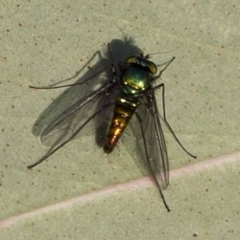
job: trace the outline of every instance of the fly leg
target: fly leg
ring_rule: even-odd
[[[161,88],[162,92],[162,101],[163,115],[163,119],[166,125],[177,142],[180,146],[187,154],[193,158],[197,158],[196,156],[192,154],[185,148],[176,135],[170,125],[167,120],[166,114],[165,103],[165,87],[164,83],[162,83],[152,88],[155,90]],[[161,77],[162,74],[171,63],[172,63],[175,58],[176,57],[173,57],[160,72],[155,78],[154,76],[154,80]]]
[[[37,89],[52,89],[61,88],[79,85],[83,84],[95,77],[102,72],[103,72],[106,67],[106,65],[107,59],[103,58],[100,51],[98,51],[93,54],[93,55],[83,66],[80,70],[79,70],[71,77],[48,86],[44,87],[29,86],[30,88]],[[91,76],[88,76],[84,77],[84,80],[79,81],[73,84],[69,84],[59,85],[60,84],[71,80],[77,77],[84,69],[88,67],[89,63],[90,63],[94,60],[93,59],[98,55],[100,59],[100,61],[95,64],[91,69],[92,70],[90,71],[95,73],[91,75],[87,72],[88,73],[86,74]],[[81,79],[83,79],[82,76]]]

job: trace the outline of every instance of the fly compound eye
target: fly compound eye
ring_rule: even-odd
[[[157,66],[152,62],[150,62],[149,65],[149,71],[153,74],[155,74],[157,71]]]
[[[127,58],[126,63],[129,64],[136,63],[136,57],[132,56],[131,56]]]

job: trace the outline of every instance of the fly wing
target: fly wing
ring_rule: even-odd
[[[105,110],[114,104],[115,100],[114,97],[108,98],[108,102],[104,101],[106,95],[114,85],[112,83],[108,83],[104,85],[99,89],[94,91],[81,99],[66,110],[45,129],[41,135],[41,139],[44,145],[55,146],[65,144],[77,136],[80,131],[82,132],[82,130],[93,118],[97,116],[100,112]],[[89,133],[91,126],[87,128]]]
[[[147,94],[142,100],[142,102],[136,112],[136,117],[140,125],[140,130],[134,130],[138,147],[142,159],[144,159],[146,165],[149,171],[153,176],[156,183],[161,190],[165,189],[169,183],[169,168],[167,151],[164,137],[162,129],[154,91],[153,89],[150,89]]]
[[[113,107],[116,100],[118,86],[119,85],[112,81],[102,86],[100,89],[94,91],[88,95],[77,102],[65,111],[44,130],[41,136],[41,139],[44,144],[51,146],[50,150],[41,158],[36,162],[28,166],[28,168],[32,168],[36,166],[42,162],[61,148],[70,141],[76,137],[81,131],[86,129],[85,126],[89,126],[89,122],[94,122],[90,120],[95,118],[101,126],[106,121],[110,118],[106,114],[110,112]],[[104,113],[105,118],[100,118],[100,114]]]

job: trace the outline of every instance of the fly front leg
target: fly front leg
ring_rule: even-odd
[[[107,64],[106,63],[107,59],[105,59],[102,55],[100,51],[98,51],[93,54],[93,55],[83,66],[80,70],[76,71],[76,73],[71,77],[60,81],[51,85],[42,87],[30,86],[28,87],[35,89],[53,89],[62,88],[79,85],[83,84],[87,82],[95,77],[105,70]],[[67,84],[59,85],[59,84],[67,82],[79,76],[84,69],[88,68],[88,66],[93,60],[96,56],[99,56],[100,60],[92,67],[86,73],[87,76],[83,77],[80,77],[80,81],[79,79],[76,83],[71,84]],[[93,72],[93,75],[92,73],[91,75],[89,71]]]
[[[173,136],[182,149],[190,156],[193,158],[197,158],[197,157],[189,152],[183,145],[180,141],[171,127],[167,120],[166,112],[165,101],[165,87],[164,83],[162,83],[152,88],[155,90],[160,88],[162,92],[161,91],[162,99],[162,105],[163,115],[163,119],[167,127],[170,131]],[[174,56],[160,72],[155,78],[154,76],[154,80],[161,77],[162,74],[166,69],[173,61],[175,58]]]

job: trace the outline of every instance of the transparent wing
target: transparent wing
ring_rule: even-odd
[[[36,162],[28,166],[28,168],[32,168],[39,164],[49,157],[66,144],[77,136],[84,129],[88,126],[92,119],[95,118],[99,121],[97,126],[101,125],[110,118],[106,114],[110,112],[114,105],[116,100],[118,84],[111,82],[104,85],[98,90],[94,91],[88,95],[77,102],[65,111],[44,130],[41,136],[41,139],[44,144],[51,146],[50,150],[41,158]],[[101,117],[104,115],[103,119]]]
[[[169,182],[169,168],[167,152],[165,141],[161,125],[155,97],[154,90],[150,89],[145,97],[143,98],[141,103],[136,112],[135,117],[131,123],[131,127],[134,135],[136,139],[136,149],[148,170],[148,172],[152,174],[155,181],[160,191],[164,189],[168,186]]]

